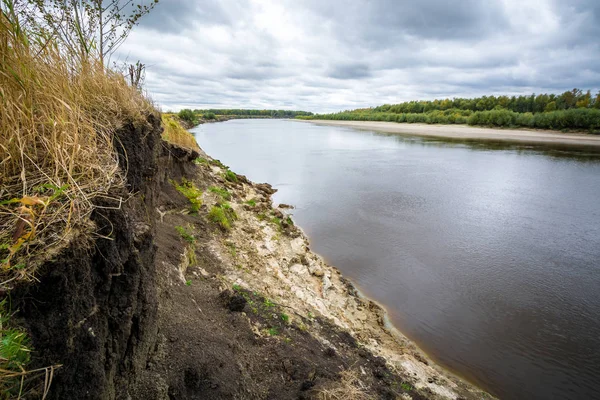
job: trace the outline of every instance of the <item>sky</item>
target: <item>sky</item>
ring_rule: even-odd
[[[505,94],[558,93],[575,88],[598,90],[600,85],[600,0],[265,0],[161,0],[151,14],[145,16],[116,55],[119,61],[135,62],[139,60],[147,65],[146,89],[154,101],[165,111],[187,108],[223,108],[290,109],[317,112],[329,112],[416,100]]]

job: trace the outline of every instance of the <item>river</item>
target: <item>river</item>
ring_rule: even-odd
[[[311,248],[357,284],[360,290],[386,307],[395,326],[441,365],[504,399],[577,399],[600,398],[600,157],[567,151],[468,144],[280,120],[234,120],[223,123],[205,124],[192,130],[204,151],[255,182],[268,182],[278,189],[274,202],[294,204],[293,218],[311,238]]]

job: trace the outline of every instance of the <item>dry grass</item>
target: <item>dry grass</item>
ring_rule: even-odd
[[[191,150],[199,151],[199,147],[193,135],[188,131],[182,127],[173,114],[162,114],[162,120],[164,127],[162,138],[166,141],[184,148],[193,149]]]
[[[100,196],[109,198],[112,188],[123,186],[123,176],[113,149],[114,132],[128,122],[145,123],[146,114],[153,111],[152,105],[135,89],[128,86],[121,75],[104,69],[102,65],[92,60],[83,64],[74,62],[60,52],[55,44],[38,42],[37,38],[21,33],[18,23],[11,15],[0,14],[0,277],[1,287],[12,281],[32,278],[36,267],[40,262],[54,254],[74,236],[92,232],[93,228],[87,218],[94,207],[94,199]]]
[[[318,400],[373,400],[376,398],[369,394],[367,388],[363,386],[362,382],[359,380],[357,371],[347,370],[341,373],[341,379],[338,381],[324,388],[319,389],[316,395]]]
[[[75,238],[91,236],[95,228],[88,217],[102,197],[102,204],[110,204],[112,193],[124,186],[124,176],[113,148],[116,131],[127,124],[146,124],[148,113],[156,113],[151,103],[136,89],[128,86],[123,76],[104,68],[97,60],[71,56],[60,51],[59,45],[38,34],[23,30],[14,10],[15,1],[5,0],[0,5],[0,292],[9,293],[16,282],[34,279],[36,268],[43,262],[54,257]],[[28,393],[41,381],[41,391],[37,397],[46,398],[56,366],[27,371],[31,350],[27,332],[17,326],[12,317],[14,310],[0,301],[0,398],[29,398]],[[114,199],[114,207],[120,207],[121,199]]]

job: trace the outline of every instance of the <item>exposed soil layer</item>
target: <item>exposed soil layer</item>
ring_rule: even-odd
[[[150,117],[146,127],[128,127],[119,135],[120,153],[132,195],[119,207],[97,209],[91,220],[100,228],[98,237],[72,245],[41,269],[39,283],[15,290],[13,298],[20,317],[33,336],[35,366],[62,365],[56,372],[49,399],[289,399],[334,398],[363,399],[480,398],[488,395],[434,366],[409,341],[386,324],[384,311],[376,304],[361,297],[351,283],[309,249],[307,238],[284,212],[291,206],[272,207],[271,196],[275,191],[267,184],[254,184],[204,154],[200,155],[160,142],[159,118]],[[202,207],[193,213],[190,201],[175,188],[177,184],[191,185],[202,191]],[[227,211],[232,227],[227,228],[214,217],[215,207]]]

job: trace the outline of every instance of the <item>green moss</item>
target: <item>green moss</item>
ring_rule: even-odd
[[[275,327],[271,327],[268,331],[269,335],[274,336],[280,335],[279,334],[279,330]]]
[[[257,204],[255,199],[252,199],[247,201],[244,203],[252,207],[255,207],[256,205]]]
[[[203,164],[207,164],[210,162],[205,158],[201,157],[197,157],[194,161],[194,163],[198,165]]]
[[[289,316],[287,314],[283,313],[280,316],[281,320],[286,323],[290,322],[289,321]]]

